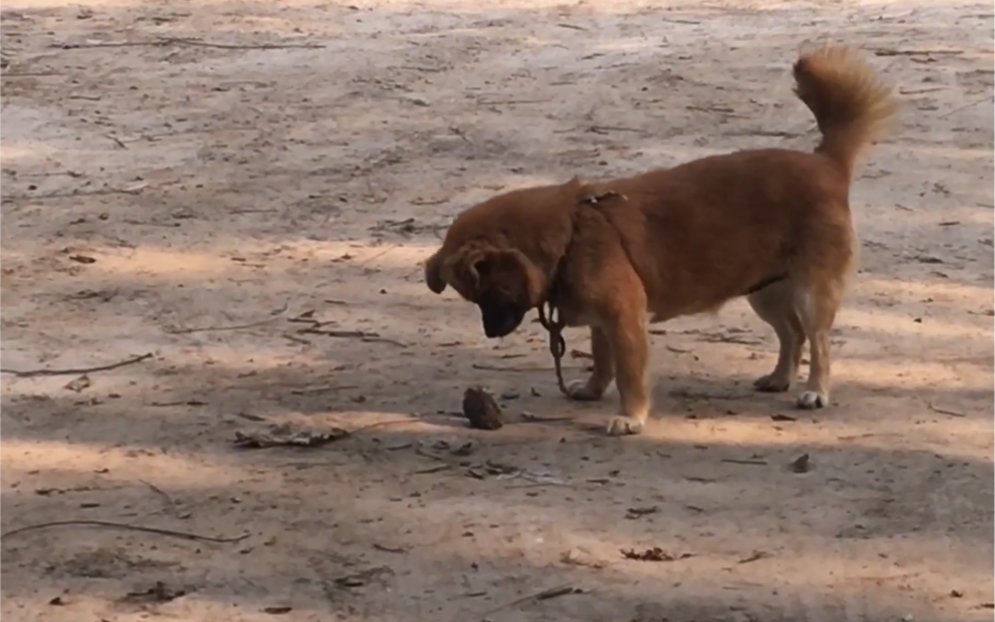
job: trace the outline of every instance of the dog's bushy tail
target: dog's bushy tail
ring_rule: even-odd
[[[892,97],[890,86],[881,81],[870,66],[846,47],[826,47],[802,55],[794,64],[795,93],[814,115],[823,137],[815,152],[825,155],[837,163],[851,176],[857,159],[866,147],[881,134],[898,109],[897,101]]]

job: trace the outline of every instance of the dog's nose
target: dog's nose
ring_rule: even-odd
[[[512,333],[517,326],[515,318],[511,317],[505,317],[496,321],[484,322],[484,330],[486,338],[498,338],[506,336]]]

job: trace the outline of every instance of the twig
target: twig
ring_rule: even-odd
[[[498,607],[484,614],[484,617],[489,616],[499,611],[531,601],[538,601],[547,600],[566,595],[583,592],[578,588],[574,587],[569,584],[563,584],[563,585],[547,589],[537,593],[523,597],[511,602]]]
[[[145,485],[165,500],[169,513],[175,516],[177,515],[177,507],[175,502],[170,495],[160,488],[144,480],[139,479],[139,481]]]
[[[202,41],[194,39],[167,37],[162,37],[157,40],[151,41],[134,41],[54,44],[52,47],[65,50],[72,49],[95,48],[138,47],[144,46],[163,47],[170,45],[184,45],[228,49],[279,49],[302,48],[313,49],[326,47],[319,44],[254,44],[244,45],[215,43]]]
[[[90,191],[55,192],[47,194],[33,195],[18,195],[4,196],[2,201],[8,203],[17,200],[40,200],[56,198],[73,198],[87,196],[92,196],[114,194],[126,194],[135,195],[140,194],[141,188],[137,190],[133,190],[120,188],[106,188]]]
[[[934,406],[932,402],[926,401],[927,407],[932,411],[937,413],[955,417],[967,417],[967,414],[955,411],[945,409]]]
[[[167,37],[160,39],[166,44],[176,44],[227,49],[318,49],[327,47],[320,44],[260,44],[250,45],[226,44],[206,42],[194,39]]]
[[[450,464],[441,464],[433,467],[417,470],[412,472],[412,474],[429,474],[443,471],[452,468]]]
[[[106,137],[111,140],[122,149],[127,149],[127,145],[115,136],[111,134],[107,134]]]
[[[557,26],[559,27],[581,31],[588,31],[589,29],[584,27],[567,23],[558,23]]]
[[[150,527],[98,520],[66,520],[64,521],[55,521],[26,526],[0,534],[0,540],[16,535],[31,531],[39,530],[59,526],[69,526],[73,525],[86,526],[96,526],[112,528],[149,533],[196,541],[223,543],[235,543],[248,538],[251,534],[247,533],[233,537],[219,537],[205,536],[193,533]]]
[[[286,312],[288,308],[288,303],[284,303],[283,307],[270,313],[271,317],[265,319],[243,324],[220,326],[211,326],[181,329],[174,329],[165,331],[171,334],[189,334],[198,332],[217,331],[226,331],[246,329],[266,324],[276,320]]]
[[[620,126],[606,126],[596,125],[588,128],[588,131],[594,133],[606,133],[610,131],[631,132],[643,134],[647,134],[646,130]]]
[[[358,268],[364,266],[376,259],[378,259],[401,246],[400,244],[395,244],[388,247],[380,252],[373,255],[363,260],[357,264]]]
[[[943,119],[949,117],[951,115],[989,100],[995,98],[995,95],[989,95],[983,98],[964,105],[953,109],[937,117],[939,119]]]
[[[478,101],[478,104],[482,106],[509,105],[524,104],[533,104],[546,103],[550,101],[549,99],[522,99],[520,100],[502,100],[488,101],[484,100]]]
[[[914,50],[878,49],[874,51],[875,55],[880,57],[903,56],[910,56],[947,55],[960,55],[964,53],[963,50],[940,50],[936,49]]]
[[[744,558],[737,561],[737,564],[746,564],[771,557],[771,555],[765,551],[755,550],[752,554]]]
[[[701,23],[700,21],[684,19],[668,18],[663,18],[661,21],[680,24],[696,25],[700,25]]]
[[[62,375],[76,375],[104,371],[108,371],[143,361],[152,357],[153,353],[147,353],[142,355],[130,358],[119,362],[106,365],[81,368],[53,369],[16,370],[7,368],[0,368],[0,373],[9,373],[19,377],[55,376]]]
[[[388,343],[399,347],[406,348],[407,344],[399,341],[387,338],[381,337],[376,333],[368,333],[364,331],[321,330],[317,327],[322,324],[319,322],[315,322],[315,326],[299,330],[297,334],[312,334],[332,337],[337,338],[354,338],[366,343]]]
[[[541,372],[552,371],[554,368],[547,366],[501,366],[473,363],[472,368],[477,370],[509,372]],[[562,369],[579,369],[579,366],[573,366],[571,367],[565,367]]]
[[[728,458],[723,458],[720,462],[727,463],[746,465],[750,465],[763,466],[768,464],[768,462],[761,460],[738,459]]]
[[[931,88],[910,89],[900,88],[898,92],[903,95],[914,95],[923,94],[945,90],[949,87],[929,87]]]
[[[303,395],[315,393],[319,393],[329,391],[337,391],[355,389],[359,388],[358,385],[327,385],[323,386],[290,390],[291,394],[298,395]]]
[[[49,76],[65,75],[60,72],[11,72],[0,72],[0,78],[13,77],[26,77]]]

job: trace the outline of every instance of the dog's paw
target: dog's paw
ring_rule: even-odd
[[[576,380],[567,385],[567,392],[569,399],[577,401],[596,401],[601,399],[602,394],[596,393],[589,388],[587,381]]]
[[[783,392],[789,389],[791,383],[789,379],[781,378],[773,374],[768,374],[757,379],[753,384],[755,390],[762,392]]]
[[[801,409],[811,410],[825,407],[829,405],[829,399],[827,394],[816,391],[804,391],[797,399],[797,407]]]
[[[642,432],[644,425],[643,421],[632,417],[619,416],[612,418],[607,429],[608,435],[613,436],[635,435]]]

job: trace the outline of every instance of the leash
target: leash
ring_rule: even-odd
[[[542,304],[538,307],[539,321],[549,334],[549,349],[552,356],[559,389],[565,396],[569,397],[569,392],[563,379],[562,366],[562,359],[566,352],[566,343],[562,333],[565,323],[559,311],[550,301],[544,305],[548,308],[548,316]]]
[[[538,306],[538,311],[540,323],[549,334],[549,349],[553,358],[558,387],[565,396],[571,397],[564,381],[562,370],[562,360],[566,353],[566,343],[562,333],[566,323],[559,310],[551,300],[555,297],[551,294],[545,303]],[[610,189],[600,193],[585,195],[579,199],[579,203],[584,204],[595,205],[600,201],[608,198],[617,197],[627,200],[625,195]]]

